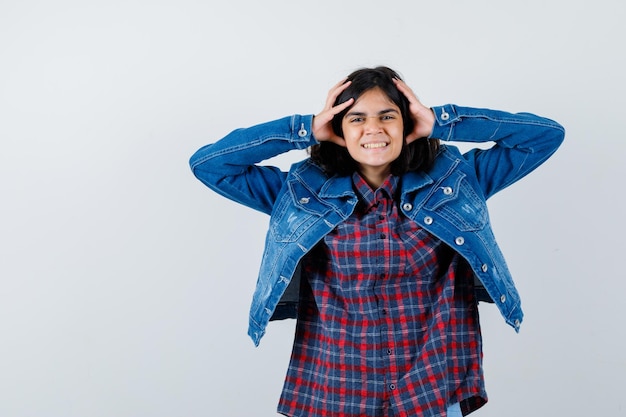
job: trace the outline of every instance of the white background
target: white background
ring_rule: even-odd
[[[355,68],[384,64],[398,70],[427,106],[448,103],[537,113],[557,120],[567,128],[566,142],[553,158],[526,179],[489,200],[493,225],[522,295],[526,318],[519,335],[503,322],[493,305],[481,305],[489,402],[476,416],[626,416],[626,361],[624,256],[624,178],[625,10],[622,0],[462,1],[280,0],[256,1],[133,0],[57,1],[1,0],[0,5],[0,417],[50,417],[273,416],[288,361],[294,321],[272,323],[258,350],[246,335],[248,309],[260,259],[268,217],[220,198],[192,177],[187,160],[195,150],[235,129],[295,113],[319,112],[330,87]],[[296,153],[276,162],[285,165],[304,156]]]

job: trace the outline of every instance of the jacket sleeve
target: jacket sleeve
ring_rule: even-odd
[[[247,128],[237,129],[215,143],[204,146],[194,153],[189,161],[192,172],[201,182],[218,193],[232,200],[265,213],[270,214],[287,174],[276,167],[258,165],[263,161],[291,150],[304,149],[316,143],[311,133],[312,116],[295,115]]]
[[[565,132],[564,128],[554,121],[528,113],[509,113],[501,111],[463,107],[454,105],[447,105],[433,108],[436,120],[431,137],[446,141],[469,142],[495,142],[489,149],[473,149],[464,154],[465,159],[474,167],[479,182],[483,189],[485,197],[489,197],[520,179],[532,171],[549,158],[557,149],[563,141]]]

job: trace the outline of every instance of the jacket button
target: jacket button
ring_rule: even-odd
[[[302,204],[308,204],[310,200],[311,199],[307,197],[303,197],[299,199],[299,202]]]
[[[521,324],[519,319],[516,319],[514,322],[515,327],[519,327],[520,325]]]
[[[464,238],[462,237],[458,237],[455,239],[455,243],[460,246],[464,244]]]
[[[300,130],[298,132],[298,136],[301,137],[301,138],[306,136],[308,132],[307,131],[304,126],[304,122],[303,124],[302,122]]]
[[[500,299],[501,303],[505,303],[506,299],[506,297],[503,293],[503,295],[501,295]]]
[[[453,189],[451,187],[447,186],[445,187],[443,187],[443,193],[446,195],[451,195],[453,191]]]
[[[429,216],[428,216],[424,218],[424,223],[427,225],[431,225],[433,222],[433,218]]]
[[[412,210],[413,207],[411,203],[404,203],[403,206],[402,206],[405,211],[409,211]]]
[[[441,116],[440,116],[442,120],[447,121],[449,118],[449,114],[444,110],[442,110]]]
[[[487,272],[488,268],[487,264],[483,264],[481,268],[483,272]]]

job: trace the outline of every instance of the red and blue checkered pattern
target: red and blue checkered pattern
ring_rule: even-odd
[[[460,402],[465,415],[487,403],[482,368],[482,347],[477,306],[473,290],[473,273],[463,258],[451,248],[401,214],[395,197],[399,179],[391,176],[375,193],[359,175],[352,177],[361,202],[354,214],[327,236],[304,260],[300,307],[293,351],[278,409],[279,413],[289,416],[310,417],[333,416],[354,417],[407,416],[444,416],[448,404]]]

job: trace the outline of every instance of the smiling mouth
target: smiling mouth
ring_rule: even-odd
[[[384,142],[380,142],[376,143],[367,143],[362,145],[363,148],[368,149],[374,149],[383,148],[388,146],[388,143]]]

